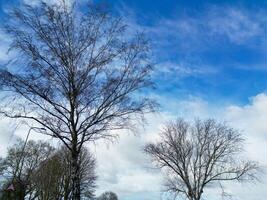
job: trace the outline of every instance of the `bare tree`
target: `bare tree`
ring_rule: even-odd
[[[98,197],[97,200],[118,200],[118,198],[117,194],[111,191],[106,191],[108,192],[105,192]]]
[[[36,170],[32,177],[32,182],[34,183],[35,195],[35,199],[42,200],[48,200],[52,199],[56,200],[63,199],[64,191],[65,176],[64,176],[68,171],[67,167],[65,165],[63,169],[63,166],[61,160],[61,156],[58,155],[60,154],[55,154],[40,164]]]
[[[32,180],[34,187],[37,199],[44,200],[55,199],[62,199],[66,200],[70,199],[71,189],[71,155],[69,150],[65,147],[60,148],[53,156],[41,163],[35,171],[34,175],[32,176]],[[94,191],[96,186],[95,182],[97,178],[95,170],[96,166],[96,160],[92,155],[86,148],[82,148],[81,154],[79,156],[79,162],[81,167],[80,174],[81,196],[91,198],[94,196]]]
[[[7,155],[0,163],[0,173],[6,181],[7,184],[5,186],[6,188],[11,186],[15,188],[14,189],[15,196],[19,199],[25,199],[26,195],[31,200],[35,193],[35,185],[32,178],[35,173],[36,168],[38,168],[41,163],[49,158],[55,150],[49,143],[40,141],[36,142],[31,140],[27,144],[24,149],[25,142],[19,141],[12,147],[8,149]],[[20,161],[23,156],[23,162]]]
[[[207,120],[205,121],[197,120],[192,124],[180,119],[175,122],[169,123],[161,133],[161,139],[158,143],[152,144],[148,144],[145,148],[145,152],[150,155],[157,167],[165,169],[167,173],[166,190],[176,195],[180,195],[184,196],[190,200],[200,200],[205,187],[224,181],[238,181],[247,180],[251,178],[256,178],[255,173],[258,168],[256,162],[242,160],[239,155],[243,150],[243,141],[242,137],[238,131],[222,123],[219,123],[214,120]]]
[[[15,119],[21,119],[38,124],[47,131],[40,128],[40,132],[60,139],[71,152],[72,156],[72,199],[80,199],[79,168],[78,160],[83,144],[88,141],[94,141],[101,138],[109,138],[114,136],[114,130],[130,128],[132,119],[143,115],[143,113],[152,111],[154,103],[141,95],[144,88],[151,86],[150,76],[152,68],[148,57],[149,51],[147,42],[141,34],[136,34],[132,36],[121,19],[114,16],[102,6],[92,4],[87,7],[80,7],[78,3],[70,5],[63,0],[56,4],[47,4],[42,2],[38,5],[24,5],[13,9],[7,19],[6,30],[12,40],[11,50],[15,50],[18,54],[18,59],[9,62],[9,65],[0,71],[0,81],[5,97],[2,101],[1,112],[4,116]]]
[[[79,157],[79,161],[81,168],[80,172],[80,176],[81,190],[82,194],[88,198],[93,198],[96,186],[97,175],[96,174],[96,160],[94,156],[90,153],[88,149],[84,148],[83,147],[81,153]],[[71,161],[69,158],[69,166],[71,166]]]
[[[14,146],[9,149],[6,158],[0,158],[0,175],[5,179],[3,188],[4,190],[12,185],[14,188],[13,194],[8,194],[5,191],[5,195],[13,195],[20,199],[25,199],[26,197],[30,200],[36,199],[41,200],[58,199],[62,199],[66,200],[70,199],[71,189],[71,153],[65,146],[57,150],[48,143],[39,141],[37,142],[30,140],[24,148],[24,142],[20,141]],[[96,161],[92,154],[85,148],[82,148],[81,154],[79,156],[79,162],[81,167],[80,174],[81,195],[92,198],[94,195],[96,176],[95,167],[96,169]],[[23,164],[21,160],[22,155],[24,159]]]

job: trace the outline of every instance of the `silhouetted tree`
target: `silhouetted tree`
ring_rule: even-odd
[[[62,0],[54,4],[41,3],[37,5],[28,5],[18,6],[10,12],[6,25],[6,30],[12,40],[11,49],[18,53],[16,62],[10,61],[8,66],[0,71],[0,82],[3,90],[1,112],[5,116],[10,118],[27,120],[36,124],[45,129],[39,129],[40,132],[60,139],[71,152],[72,160],[72,199],[80,200],[80,183],[79,176],[80,172],[79,157],[83,144],[88,141],[94,141],[101,138],[110,138],[114,136],[112,131],[131,127],[132,119],[152,110],[154,105],[151,101],[141,95],[142,89],[151,86],[150,76],[152,68],[148,56],[149,50],[147,42],[141,34],[131,34],[127,29],[121,19],[111,15],[103,6],[88,4],[90,6],[80,8],[78,3],[70,4]]]
[[[35,187],[35,191],[39,200],[59,199],[58,200],[62,199],[66,200],[70,199],[71,189],[71,155],[69,150],[65,147],[63,147],[59,150],[52,156],[39,165],[38,169],[35,170],[35,174],[32,176]],[[95,183],[97,177],[95,170],[96,164],[95,159],[86,148],[82,148],[81,154],[79,156],[79,163],[81,168],[80,173],[81,196],[90,198],[94,197]]]
[[[36,168],[38,168],[41,163],[49,158],[55,150],[52,146],[45,142],[39,141],[37,142],[33,141],[29,141],[24,149],[24,142],[20,141],[16,144],[8,149],[7,156],[3,158],[0,164],[1,173],[3,177],[5,177],[6,182],[3,188],[8,196],[12,195],[16,196],[16,199],[23,199],[27,196],[31,199],[31,197],[35,196],[35,184],[32,178],[35,173]],[[6,190],[10,187],[13,187],[13,190]]]
[[[180,194],[185,196],[190,200],[200,200],[205,187],[224,181],[241,181],[255,178],[255,173],[258,168],[256,162],[242,160],[239,154],[243,151],[243,139],[239,132],[230,127],[225,124],[219,123],[214,120],[205,120],[207,121],[196,120],[194,125],[180,119],[175,122],[172,122],[167,125],[161,133],[161,140],[158,142],[149,144],[145,147],[145,151],[153,160],[155,165],[166,170],[167,176],[166,189],[176,195]]]
[[[6,157],[0,160],[0,173],[5,179],[2,189],[4,193],[3,197],[1,199],[26,199],[26,195],[29,200],[39,199],[37,200],[62,200],[60,199],[68,200],[70,199],[71,189],[71,153],[65,146],[57,150],[47,143],[39,141],[40,142],[30,141],[28,142],[25,148],[23,148],[24,143],[20,141],[9,149]],[[82,148],[81,154],[79,156],[79,164],[81,168],[79,177],[81,188],[81,193],[83,197],[93,198],[96,185],[95,182],[97,177],[95,172],[96,164],[95,158],[92,155],[86,148]],[[22,163],[21,161],[22,156],[24,161]]]
[[[97,200],[118,200],[118,198],[116,194],[114,192],[108,191],[109,192],[105,192],[98,197]]]

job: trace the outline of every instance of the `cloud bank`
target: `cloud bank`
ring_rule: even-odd
[[[242,131],[246,139],[245,148],[245,156],[259,162],[261,166],[267,166],[267,153],[266,149],[267,143],[267,93],[261,93],[251,98],[251,101],[245,105],[230,105],[222,107],[221,106],[206,102],[198,98],[193,99],[186,101],[178,102],[171,104],[178,106],[173,108],[174,112],[161,113],[156,116],[148,116],[148,127],[141,134],[137,136],[126,134],[122,134],[119,141],[107,147],[106,145],[96,145],[95,150],[97,157],[99,169],[98,168],[99,180],[99,191],[112,190],[118,193],[121,199],[135,199],[134,197],[146,194],[145,199],[150,200],[161,198],[161,193],[159,192],[162,188],[163,175],[158,170],[152,169],[152,165],[149,163],[149,159],[142,153],[142,146],[148,141],[155,140],[165,121],[179,117],[184,117],[192,121],[195,117],[206,118],[212,117],[219,120],[228,122],[231,126]],[[239,184],[225,183],[226,192],[232,194],[236,199],[251,200],[263,200],[267,193],[264,188],[267,186],[267,175],[261,176],[261,182],[257,184]],[[206,192],[206,198],[220,199],[221,190],[218,188],[209,188]]]

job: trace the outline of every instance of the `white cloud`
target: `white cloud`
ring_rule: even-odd
[[[247,154],[251,159],[255,159],[260,162],[263,166],[267,167],[267,151],[266,149],[267,143],[267,95],[266,93],[261,93],[256,96],[251,98],[250,104],[243,106],[235,106],[237,105],[230,106],[226,109],[226,113],[225,117],[233,126],[243,131],[246,139],[246,144]],[[267,183],[267,175],[266,177],[266,185]]]
[[[34,127],[36,125],[27,125],[21,121],[9,119],[2,116],[1,115],[0,122],[0,157],[6,155],[8,147],[10,147],[20,139],[25,140],[30,129],[30,127]],[[36,140],[41,140],[49,142],[54,145],[58,145],[58,141],[47,136],[39,133],[36,133],[33,128],[30,132],[29,136],[29,140],[33,140],[38,141]]]
[[[0,63],[4,63],[8,61],[11,57],[14,54],[8,54],[8,52],[9,46],[11,41],[8,35],[6,34],[1,30],[0,31],[0,42],[1,40],[0,45]]]
[[[209,103],[198,98],[193,98],[188,101],[184,101],[176,106],[181,106],[181,110],[182,116],[184,116],[188,119],[193,119],[197,115],[202,118],[207,118],[211,117],[219,120],[228,122],[233,127],[241,131],[246,139],[245,144],[245,150],[244,155],[250,159],[257,161],[263,167],[263,171],[266,173],[267,161],[267,152],[266,148],[267,144],[267,93],[261,93],[251,98],[250,102],[247,104],[242,106],[236,105],[220,105]],[[238,200],[264,200],[267,195],[266,186],[267,188],[267,175],[265,174],[260,174],[260,178],[261,182],[257,184],[244,184],[224,183],[226,191],[233,195]],[[212,188],[207,190],[206,197],[213,199],[219,199],[220,190],[216,190]]]
[[[156,45],[167,48],[169,46],[178,46],[183,49],[189,50],[199,49],[197,50],[205,49],[207,45],[213,44],[220,37],[224,38],[235,44],[247,44],[250,39],[264,36],[264,33],[266,29],[266,12],[251,12],[241,7],[213,6],[209,6],[204,10],[199,11],[198,16],[193,16],[186,13],[182,15],[178,13],[171,15],[174,17],[166,18],[160,18],[150,25],[141,25],[137,22],[138,16],[128,6],[122,5],[120,9],[121,14],[126,16],[125,19],[128,24],[138,30],[144,30],[151,37],[155,38],[153,41]]]
[[[226,106],[213,104],[205,101],[200,98],[192,97],[186,101],[176,101],[173,99],[166,99],[162,102],[173,108],[171,112],[166,112],[154,115],[147,116],[148,125],[144,130],[140,129],[138,134],[134,135],[127,132],[122,132],[119,140],[113,143],[97,142],[95,146],[88,144],[96,155],[98,166],[97,170],[99,178],[97,194],[107,190],[111,190],[117,193],[121,199],[133,199],[137,197],[143,197],[147,200],[160,199],[160,191],[162,188],[162,174],[153,168],[148,158],[143,154],[142,149],[146,142],[156,140],[159,132],[166,121],[180,117],[184,117],[190,120],[196,117],[205,118],[212,117],[221,120],[226,120],[230,125],[243,131],[246,141],[246,155],[251,159],[258,161],[263,166],[267,166],[267,153],[266,149],[267,143],[267,127],[266,123],[267,117],[267,94],[263,93],[251,98],[248,104],[243,106],[235,105]],[[238,200],[263,200],[267,193],[265,189],[267,185],[267,176],[263,174],[261,183],[255,185],[249,184],[226,184],[226,191],[230,192]],[[6,149],[9,143],[10,133],[10,126],[6,126],[6,122],[1,121],[1,128],[0,142],[1,151]],[[206,197],[219,200],[218,196],[221,191],[211,188],[206,190]],[[16,131],[15,138],[18,135],[25,137],[25,129]],[[32,139],[40,139],[38,135],[32,134]]]
[[[73,0],[42,0],[44,2],[50,4],[61,5],[63,2],[67,5],[71,5],[73,2]],[[39,4],[40,4],[41,0],[27,0],[23,0],[23,2],[29,5],[36,6]]]
[[[181,62],[177,64],[178,63],[172,62],[163,62],[156,65],[156,69],[155,72],[157,76],[158,74],[161,78],[165,77],[169,79],[170,77],[175,76],[175,80],[176,79],[180,77],[182,78],[192,76],[204,76],[208,74],[213,74],[217,73],[216,69],[209,66],[207,66],[199,64],[194,64],[187,62]]]
[[[212,117],[227,121],[234,127],[242,130],[246,138],[246,154],[252,159],[259,161],[261,165],[267,166],[267,94],[262,93],[252,98],[250,103],[243,106],[233,105],[229,106],[212,104],[200,98],[192,97],[188,100],[181,101],[167,98],[161,98],[160,102],[170,108],[171,112],[165,113],[155,116],[148,116],[148,128],[136,136],[127,133],[123,133],[118,141],[113,144],[107,145],[99,143],[91,150],[96,153],[98,163],[99,187],[98,193],[107,190],[112,190],[118,193],[121,199],[125,199],[146,193],[151,194],[149,200],[155,199],[155,195],[159,200],[159,194],[158,192],[161,188],[161,174],[154,170],[150,169],[150,164],[147,157],[142,152],[142,147],[147,141],[151,141],[158,137],[157,134],[165,121],[179,117],[184,117],[188,119],[192,119],[196,117],[205,118]],[[190,38],[202,44],[201,39],[205,37],[223,36],[235,43],[242,43],[263,33],[259,21],[255,20],[247,13],[239,9],[227,9],[223,11],[218,9],[210,10],[199,19],[189,17],[177,19],[165,19],[161,21],[153,27],[146,27],[147,33],[152,34],[157,38],[159,38],[158,43],[173,43],[173,40],[180,37],[189,39],[181,45],[192,48]],[[227,189],[231,191],[238,198],[244,200],[264,200],[267,193],[265,189],[267,185],[267,177],[263,175],[263,183],[254,186],[248,185],[227,185]],[[13,137],[21,136],[25,137],[26,129],[20,129],[13,135],[12,127],[6,121],[0,121],[0,151],[2,154],[11,143]],[[206,69],[188,67],[187,63],[177,64],[168,63],[169,67],[161,69],[168,73],[173,73],[174,70],[185,75],[197,74],[207,73]],[[0,43],[0,61],[8,59],[4,50],[8,41]],[[209,189],[209,196],[213,197],[217,200],[218,193]],[[7,39],[5,35],[0,33],[0,41]],[[39,135],[32,134],[32,139],[40,139]],[[26,0],[24,2],[35,3],[38,1]],[[171,40],[166,40],[167,36],[172,36]],[[136,23],[137,29],[143,28]],[[134,24],[134,20],[130,23]]]
[[[210,34],[213,35],[220,35],[228,37],[229,40],[235,43],[243,43],[247,41],[249,39],[254,37],[254,38],[262,34],[263,32],[261,25],[261,21],[260,21],[256,18],[250,14],[245,12],[244,10],[231,8],[217,8],[210,11],[208,16],[206,20],[208,28],[210,29]]]
[[[267,140],[267,122],[267,109],[267,94],[265,93],[261,93],[254,97],[252,97],[250,102],[248,105],[242,106],[233,105],[228,107],[226,116],[229,121],[234,121],[238,127],[244,129],[251,135],[253,135],[259,137],[265,137]]]
[[[169,120],[178,117],[184,117],[192,121],[195,117],[206,118],[212,117],[222,121],[226,121],[235,128],[242,130],[246,139],[246,156],[251,159],[258,161],[263,166],[267,166],[267,153],[266,149],[267,141],[267,127],[266,123],[267,119],[267,94],[262,93],[252,98],[249,104],[242,106],[233,105],[229,106],[221,106],[212,104],[205,101],[200,98],[191,98],[187,101],[179,101],[175,102],[173,99],[165,100],[165,104],[170,104],[169,106],[173,108],[171,113],[162,113],[156,116],[149,116],[148,119],[149,124],[146,130],[141,134],[136,136],[123,133],[117,143],[112,144],[108,146],[101,144],[96,146],[94,150],[97,156],[98,163],[99,185],[99,192],[106,190],[112,190],[119,194],[121,199],[132,199],[145,193],[151,195],[151,198],[147,197],[148,200],[155,198],[160,198],[160,193],[162,181],[162,175],[157,171],[150,169],[151,165],[148,158],[142,152],[142,146],[148,141],[156,140],[158,133],[161,129],[164,123]],[[265,188],[267,185],[267,175],[262,176],[262,183],[256,184],[235,184],[229,183],[225,184],[226,191],[232,194],[236,199],[251,200],[263,200],[267,194]],[[219,195],[221,194],[220,189],[210,188],[206,190],[205,196],[214,199],[220,199]]]
[[[19,138],[15,133],[17,129],[18,128],[16,124],[10,122],[9,120],[5,119],[0,119],[0,157],[5,155],[7,151],[7,148],[10,146]]]
[[[97,143],[92,150],[96,154],[98,166],[97,171],[99,175],[99,179],[98,183],[99,187],[97,192],[98,194],[107,190],[111,190],[117,193],[121,199],[130,199],[135,195],[139,196],[144,193],[151,194],[146,200],[153,200],[155,196],[159,198],[161,187],[161,175],[158,170],[153,169],[149,162],[149,158],[144,155],[142,150],[147,141],[155,140],[157,130],[161,128],[162,120],[167,121],[167,117],[156,115],[154,116],[148,116],[148,123],[154,125],[149,127],[145,130],[141,129],[135,134],[127,132],[121,132],[119,140],[116,143],[108,144],[102,141]],[[151,187],[152,183],[154,187]]]

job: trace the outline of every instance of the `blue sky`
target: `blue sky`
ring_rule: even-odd
[[[109,2],[115,9],[126,17],[130,26],[146,33],[151,42],[152,51],[154,56],[153,61],[157,63],[155,81],[157,85],[157,92],[165,95],[169,97],[175,96],[184,99],[193,96],[198,96],[208,101],[219,101],[219,103],[233,103],[244,104],[248,102],[248,98],[266,90],[267,80],[267,59],[265,55],[267,48],[266,44],[267,40],[266,33],[267,27],[265,18],[267,5],[267,1],[222,1],[183,1],[165,0],[167,1],[155,0],[153,2],[149,0],[114,0]],[[3,11],[6,6],[20,2],[17,0],[0,0],[0,16],[3,20]]]
[[[160,199],[160,193],[162,182],[162,174],[148,169],[150,164],[140,150],[146,141],[154,140],[165,121],[179,117],[190,119],[197,117],[204,118],[213,117],[230,122],[233,127],[242,130],[247,141],[247,156],[260,162],[263,166],[267,166],[267,153],[266,149],[267,141],[267,47],[267,1],[263,0],[232,1],[198,0],[109,0],[110,3],[116,12],[122,15],[131,30],[144,32],[151,42],[152,58],[155,65],[154,78],[157,88],[148,94],[157,99],[162,106],[158,116],[147,116],[148,124],[144,133],[137,137],[124,134],[117,143],[106,148],[102,145],[92,148],[97,156],[99,167],[99,191],[112,190],[119,194],[121,200],[153,200]],[[267,195],[267,177],[263,176],[262,184],[255,186],[239,186],[226,185],[227,190],[234,194],[237,200],[264,200]],[[0,129],[2,133],[0,137],[0,149],[5,150],[10,140],[7,123],[0,120]],[[0,64],[9,59],[5,52],[9,41],[0,30]],[[0,22],[4,19],[4,10],[9,6],[15,5],[22,0],[0,0]],[[214,190],[210,189],[205,196],[217,200],[221,199]],[[26,137],[22,130],[16,133],[17,136]],[[23,0],[31,3],[35,0]]]
[[[116,8],[123,10],[123,13],[132,20],[141,30],[145,30],[152,42],[152,47],[155,59],[158,64],[156,67],[160,72],[159,77],[157,77],[158,89],[162,94],[179,96],[182,98],[188,98],[188,96],[200,96],[209,101],[215,101],[234,102],[243,104],[248,102],[248,97],[253,96],[266,89],[267,81],[266,65],[267,61],[265,54],[267,49],[266,44],[266,22],[265,18],[267,1],[239,1],[170,1],[132,1],[112,1]],[[161,67],[166,71],[166,66],[170,68],[172,73],[162,75]]]

